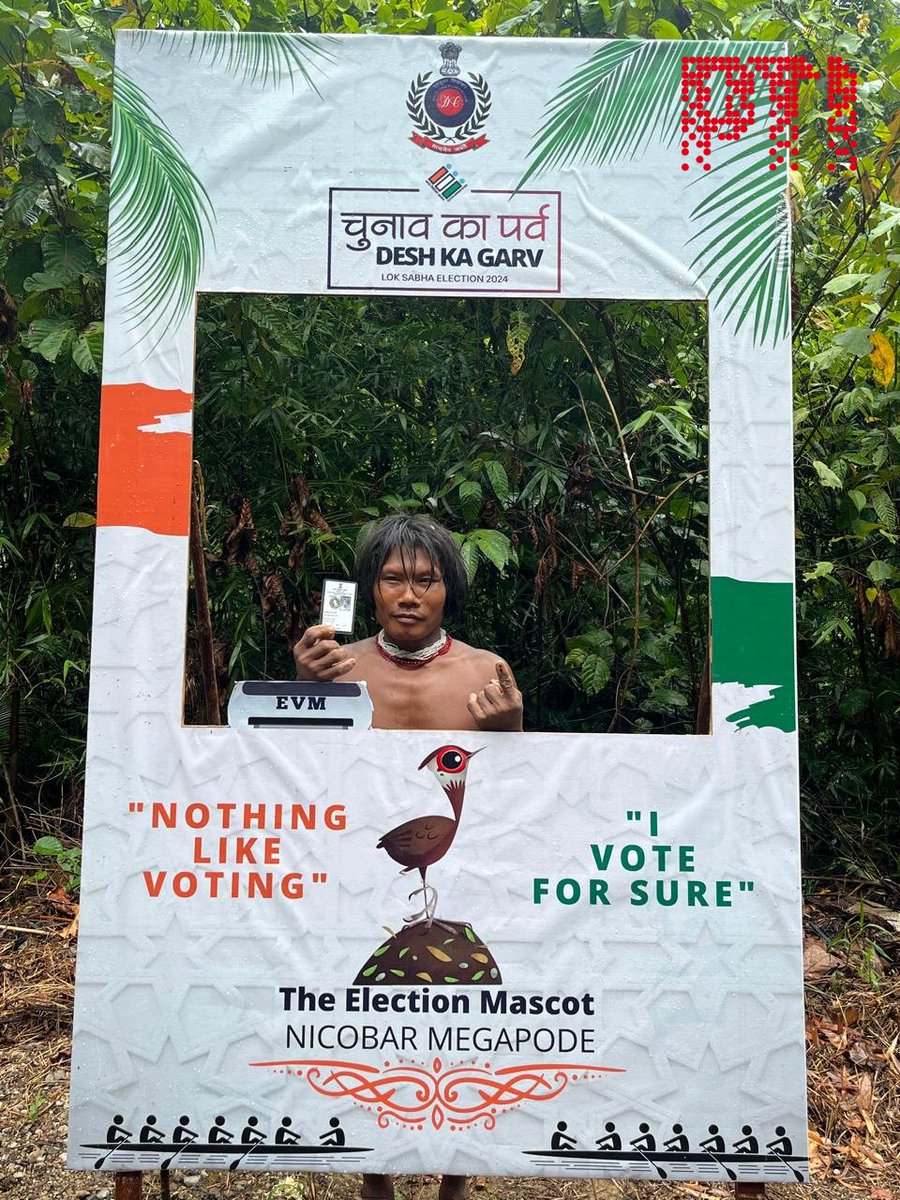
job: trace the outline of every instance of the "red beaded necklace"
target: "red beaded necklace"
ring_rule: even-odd
[[[452,637],[443,630],[433,647],[427,647],[420,651],[403,651],[398,647],[386,640],[383,630],[379,630],[375,640],[376,649],[381,656],[403,670],[417,670],[429,664],[439,657],[445,655],[450,649],[453,643]]]

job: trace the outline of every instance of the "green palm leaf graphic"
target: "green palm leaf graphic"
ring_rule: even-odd
[[[713,56],[729,53],[729,42],[719,41],[683,43],[671,40],[608,40],[564,85],[558,96],[549,104],[545,123],[538,132],[528,157],[534,157],[519,186],[540,170],[579,160],[598,164],[623,158],[633,158],[647,142],[659,139],[671,145],[680,132],[682,59],[685,54]],[[714,75],[710,86],[722,85]]]
[[[528,157],[532,160],[517,187],[521,187],[536,173],[579,161],[597,166],[620,159],[634,159],[651,142],[674,147],[681,133],[681,77],[683,56],[734,55],[734,44],[726,41],[704,42],[610,40],[573,74],[547,108],[545,122],[535,135]],[[705,222],[691,241],[698,240],[698,251],[693,263],[725,321],[734,317],[737,329],[752,318],[754,343],[782,338],[788,323],[788,229],[783,172],[769,170],[767,131],[759,130],[767,105],[757,96],[757,129],[746,134],[740,143],[714,144],[720,162],[704,178],[711,179],[745,158],[746,166],[733,178],[728,178],[690,213],[692,221]],[[721,111],[724,90],[724,74],[716,72],[710,80],[712,111]],[[781,48],[774,44],[754,43],[754,55],[778,54]]]
[[[312,68],[322,69],[316,59],[333,60],[330,47],[334,39],[289,33],[190,31],[167,34],[160,38],[158,31],[140,31],[135,39],[138,46],[144,39],[159,39],[157,43],[167,55],[187,50],[188,57],[207,61],[210,66],[222,65],[228,73],[239,75],[246,83],[276,84],[287,78],[293,87],[298,74],[311,89],[318,92],[311,73]]]
[[[768,135],[765,128],[747,136],[743,147],[730,146],[725,159],[710,172],[710,179],[728,169],[727,179],[690,212],[692,221],[706,221],[690,240],[700,245],[692,264],[709,287],[709,294],[721,310],[724,322],[735,318],[735,333],[752,317],[754,344],[786,336],[790,320],[789,301],[790,235],[783,172],[768,170]],[[732,173],[736,163],[745,162],[742,170]]]
[[[192,304],[207,237],[212,235],[214,216],[211,202],[202,184],[142,90],[122,72],[117,72],[112,122],[113,155],[110,200],[110,242],[125,271],[125,296],[136,297],[130,328],[144,330],[178,321]],[[293,87],[297,75],[313,90],[317,90],[310,74],[316,58],[332,59],[328,46],[333,39],[291,34],[193,32],[163,34],[158,31],[137,31],[134,40],[138,44],[151,39],[168,54],[186,50],[189,57],[206,60],[250,83],[275,84],[287,78]]]
[[[132,314],[132,328],[154,326],[163,318],[168,322],[180,319],[192,303],[203,254],[205,230],[212,231],[212,209],[205,190],[170,133],[153,112],[146,95],[126,76],[118,71],[112,118],[112,160],[110,194],[110,243],[125,275],[125,293],[141,297]]]

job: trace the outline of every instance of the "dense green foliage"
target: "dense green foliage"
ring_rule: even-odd
[[[432,512],[457,532],[475,590],[462,632],[474,642],[499,649],[516,665],[530,728],[692,731],[707,638],[704,307],[687,305],[563,304],[524,306],[516,302],[324,299],[213,298],[202,306],[197,363],[197,452],[204,483],[209,542],[224,549],[211,565],[210,590],[230,677],[290,673],[287,646],[306,624],[317,621],[320,577],[351,570],[353,546],[361,526],[392,510]],[[243,548],[237,535],[252,517],[257,541],[245,530]],[[617,382],[604,387],[605,361]]]
[[[829,54],[840,54],[860,75],[858,171],[827,171],[824,79],[803,87],[799,170],[792,177],[802,780],[814,864],[897,873],[900,570],[896,550],[900,430],[895,362],[900,280],[900,21],[888,0],[863,8],[840,0],[792,0],[764,9],[741,0],[572,0],[369,4],[362,0],[307,0],[301,11],[280,0],[128,0],[124,5],[26,1],[0,5],[0,346],[5,374],[0,420],[2,655],[0,662],[0,781],[8,836],[16,841],[75,817],[80,790],[90,610],[90,569],[108,176],[109,103],[114,32],[120,27],[395,32],[603,37],[784,39],[823,68]],[[702,310],[688,305],[384,301],[214,297],[201,306],[197,359],[198,473],[219,665],[223,679],[289,670],[288,644],[316,612],[315,584],[325,571],[346,570],[360,525],[391,508],[433,511],[459,534],[478,596],[463,634],[503,651],[518,668],[532,727],[688,730],[693,726],[706,652],[705,360]],[[188,715],[200,711],[191,659]]]

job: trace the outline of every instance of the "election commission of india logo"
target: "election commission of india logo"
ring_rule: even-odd
[[[415,127],[410,139],[418,146],[440,153],[458,153],[479,148],[487,143],[487,137],[480,132],[490,115],[491,93],[485,77],[469,72],[467,81],[462,78],[457,60],[462,48],[452,41],[439,46],[443,61],[438,77],[432,81],[432,71],[419,74],[411,84],[407,94],[407,111]]]

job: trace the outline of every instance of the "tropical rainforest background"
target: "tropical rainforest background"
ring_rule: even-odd
[[[0,497],[0,795],[7,848],[51,856],[75,886],[85,739],[105,245],[109,198],[110,106],[116,30],[130,28],[593,38],[785,40],[823,72],[801,88],[799,166],[791,174],[799,678],[804,835],[808,872],[874,881],[900,878],[900,561],[897,556],[900,408],[895,356],[900,309],[900,15],[891,0],[568,0],[424,1],[290,0],[22,0],[0,4]],[[708,651],[705,309],[703,305],[208,295],[198,306],[193,578],[210,599],[188,615],[185,720],[218,720],[235,678],[291,677],[290,644],[318,614],[320,578],[351,573],[355,540],[368,522],[392,510],[432,512],[458,535],[474,592],[460,635],[503,652],[516,667],[532,729],[691,732],[706,728],[704,674]],[[858,72],[856,169],[828,169],[826,75],[833,54]]]

